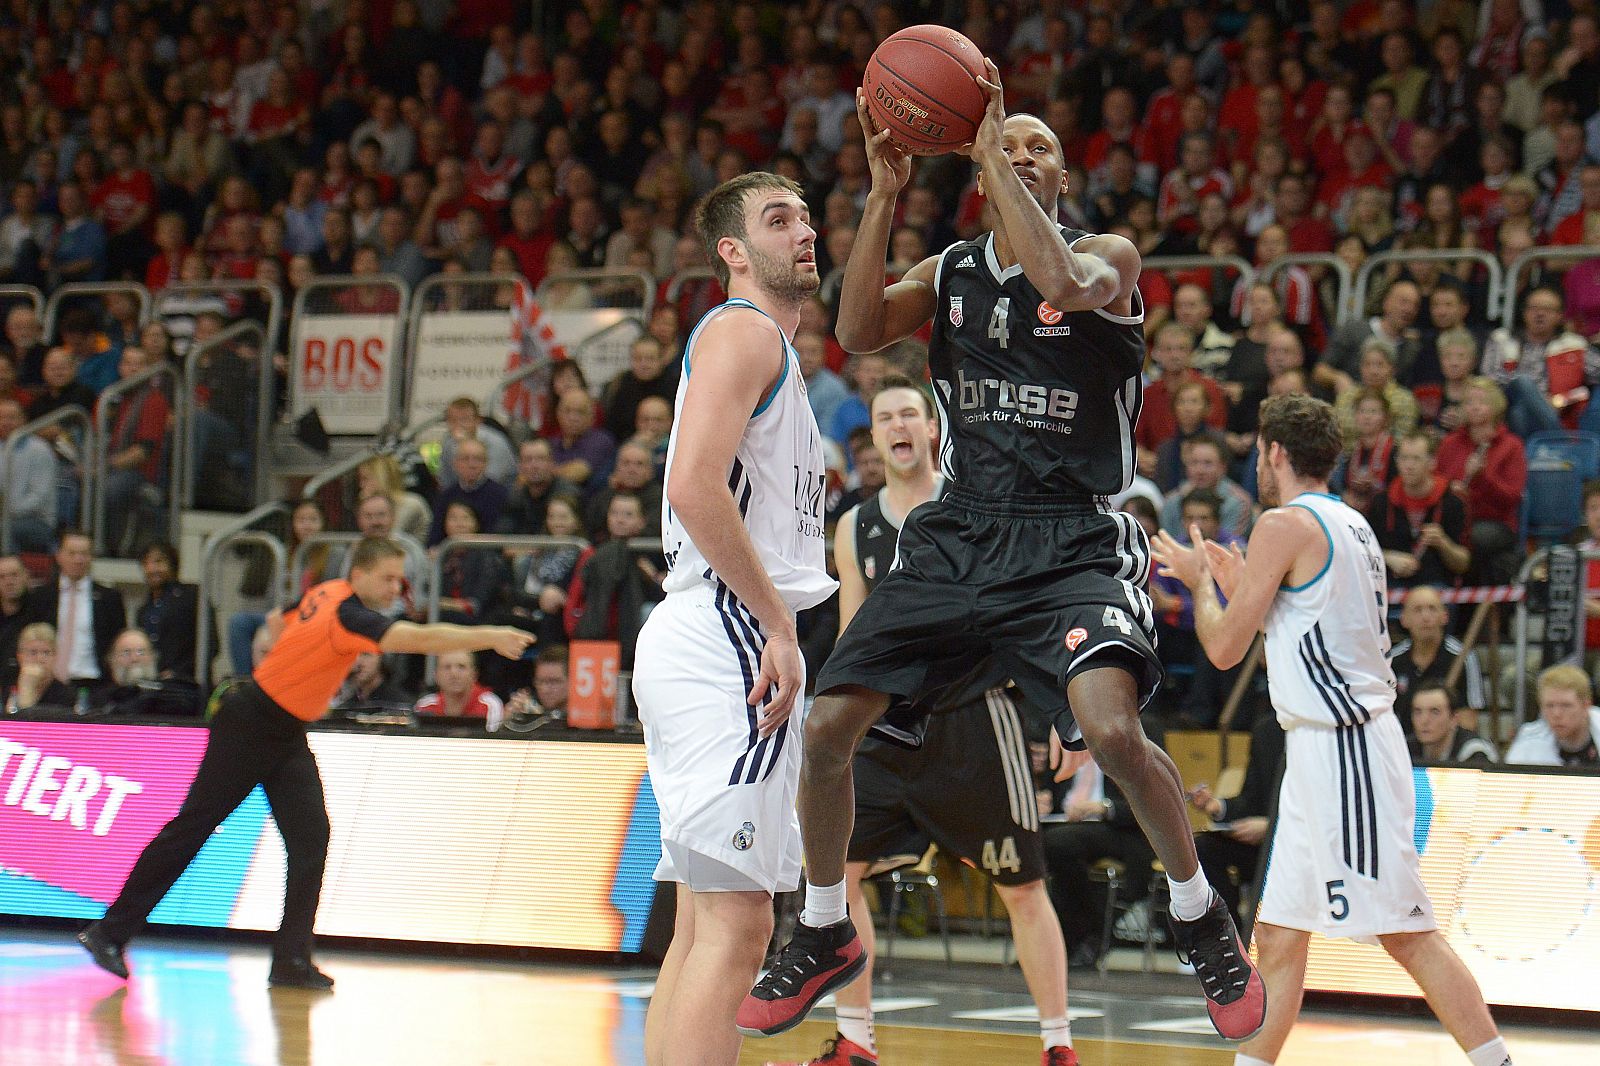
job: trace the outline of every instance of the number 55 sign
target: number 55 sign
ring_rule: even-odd
[[[614,729],[617,677],[620,659],[620,645],[614,641],[572,641],[569,650],[569,674],[568,723],[572,728],[591,729]]]

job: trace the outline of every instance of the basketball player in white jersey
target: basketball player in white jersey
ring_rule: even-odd
[[[1379,943],[1417,982],[1435,1013],[1476,1066],[1508,1066],[1512,1062],[1473,976],[1439,932],[1421,877],[1413,837],[1415,806],[1413,779],[1402,728],[1393,714],[1394,678],[1388,661],[1385,564],[1376,537],[1363,516],[1327,492],[1327,478],[1343,446],[1332,407],[1304,395],[1270,397],[1261,406],[1257,467],[1261,500],[1271,508],[1255,523],[1246,554],[1224,549],[1191,530],[1191,550],[1162,531],[1154,550],[1163,572],[1181,579],[1194,593],[1196,633],[1213,664],[1226,669],[1241,661],[1258,630],[1265,630],[1270,699],[1286,732],[1287,767],[1281,787],[1276,828],[1255,927],[1260,969],[1270,993],[1265,1026],[1236,1056],[1235,1066],[1269,1066],[1280,1054],[1300,1009],[1310,933]]]
[[[814,232],[800,188],[790,180],[760,171],[735,178],[713,189],[697,211],[696,224],[710,260],[731,299],[704,315],[686,345],[665,476],[662,541],[669,570],[664,601],[652,612],[639,637],[633,681],[661,823],[663,856],[655,878],[678,883],[676,925],[646,1021],[646,1056],[649,1066],[733,1066],[741,1046],[734,1013],[759,968],[772,932],[772,895],[797,888],[802,850],[795,807],[800,759],[801,709],[806,674],[796,638],[796,612],[826,600],[838,586],[826,572],[822,506],[826,473],[822,445],[792,342],[802,303],[818,289]]]

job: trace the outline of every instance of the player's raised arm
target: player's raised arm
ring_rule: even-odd
[[[1193,592],[1195,632],[1213,665],[1225,670],[1241,662],[1255,638],[1277,593],[1297,567],[1321,566],[1329,547],[1315,516],[1301,507],[1285,507],[1266,511],[1254,526],[1242,566],[1235,575],[1228,606],[1221,605],[1211,571],[1210,554],[1197,526],[1190,526],[1191,547],[1182,545],[1164,530],[1157,533],[1152,552],[1163,576],[1175,576]]]
[[[987,106],[974,142],[966,151],[981,167],[982,193],[999,216],[999,223],[1027,278],[1054,309],[1066,312],[1107,308],[1121,314],[1129,302],[1141,268],[1137,248],[1122,236],[1094,235],[1069,248],[1051,214],[1045,210],[1025,182],[1046,180],[1047,171],[1062,171],[1063,161],[1056,157],[1049,168],[1038,166],[1042,156],[1060,153],[1059,143],[1041,123],[1017,121],[1008,130],[998,69],[992,61],[986,61],[988,77],[977,82],[987,95]]]
[[[896,200],[911,175],[911,159],[888,141],[889,131],[876,129],[863,94],[858,88],[856,98],[858,114],[864,132],[872,182],[846,269],[840,296],[836,332],[840,345],[853,354],[877,351],[915,332],[932,317],[937,256],[922,261],[894,285],[885,287],[885,268]]]

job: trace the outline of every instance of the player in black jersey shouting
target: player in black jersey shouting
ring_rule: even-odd
[[[1124,238],[1065,229],[1055,221],[1065,177],[1060,141],[1033,115],[1005,116],[997,68],[988,63],[986,113],[968,153],[980,167],[979,190],[988,200],[994,231],[950,246],[885,289],[884,265],[896,198],[910,177],[910,162],[877,130],[859,93],[858,110],[866,135],[873,182],[846,270],[839,308],[838,340],[850,352],[876,351],[933,322],[929,359],[941,420],[941,469],[951,486],[943,498],[908,515],[899,540],[900,566],[873,590],[822,670],[805,730],[799,804],[807,871],[807,903],[793,938],[741,1007],[737,1023],[746,1033],[773,1034],[793,1027],[824,994],[852,979],[862,966],[861,947],[846,912],[844,868],[853,812],[850,758],[868,728],[916,745],[922,725],[906,703],[985,659],[1016,682],[1029,702],[1054,714],[1056,734],[1071,747],[1085,746],[1127,798],[1169,876],[1178,949],[1195,965],[1215,1028],[1231,1040],[1249,1037],[1264,1021],[1266,994],[1227,911],[1198,867],[1176,766],[1141,730],[1138,711],[1161,677],[1146,583],[1151,565],[1148,544],[1136,522],[1105,504],[1131,482],[1144,346],[1137,249]]]

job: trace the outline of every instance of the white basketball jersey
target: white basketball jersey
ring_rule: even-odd
[[[776,387],[748,418],[726,480],[752,543],[776,589],[791,609],[797,611],[814,606],[831,596],[838,584],[827,574],[824,529],[826,470],[821,436],[808,400],[797,356],[786,335],[783,342],[784,368]],[[722,584],[663,498],[662,542],[670,570],[663,586],[668,593]],[[692,372],[697,335],[712,318],[732,308],[749,308],[765,314],[745,299],[731,299],[705,313],[687,342],[675,407],[675,425],[679,424]],[[676,430],[669,444],[665,478],[670,482],[677,444]]]
[[[1331,495],[1305,492],[1286,506],[1309,509],[1325,533],[1330,555],[1323,569],[1305,585],[1281,587],[1266,616],[1265,633],[1270,696],[1280,722],[1286,729],[1299,725],[1334,727],[1358,725],[1393,709],[1395,679],[1388,659],[1387,594],[1384,563],[1377,539],[1363,515]]]

